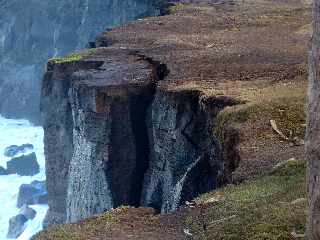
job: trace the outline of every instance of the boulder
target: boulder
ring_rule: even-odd
[[[37,212],[33,209],[27,206],[28,205],[23,205],[23,206],[20,211],[20,215],[21,214],[27,218],[29,220],[31,220],[35,218]]]
[[[19,157],[13,158],[9,161],[7,163],[7,170],[8,174],[17,174],[21,176],[33,176],[39,173],[40,172],[40,168],[37,159],[36,155],[33,151],[33,153],[27,155],[23,155]]]
[[[0,176],[3,175],[7,175],[7,173],[6,169],[0,166]]]
[[[25,227],[25,223],[29,220],[22,214],[18,214],[17,216],[12,217],[9,221],[9,227],[7,235],[7,238],[10,238],[15,239],[19,237],[24,231],[26,226]]]
[[[47,203],[47,193],[46,189],[45,182],[38,181],[34,181],[30,184],[22,184],[19,189],[17,204],[17,207],[21,207],[24,205],[45,204]]]
[[[20,153],[24,153],[29,150],[33,150],[34,148],[35,147],[31,144],[24,144],[20,146],[14,145],[9,146],[5,148],[4,155],[7,157],[13,157]]]

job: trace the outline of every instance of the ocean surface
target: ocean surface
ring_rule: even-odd
[[[43,129],[40,127],[35,127],[26,120],[14,120],[6,119],[0,116],[0,166],[6,167],[6,162],[11,159],[4,156],[4,150],[7,146],[14,145],[20,145],[29,143],[34,145],[34,152],[36,153],[38,162],[40,166],[40,173],[32,177],[23,177],[16,175],[0,176],[0,240],[7,240],[6,236],[7,234],[9,223],[9,219],[19,213],[19,209],[16,207],[17,197],[20,185],[25,184],[30,184],[32,181],[37,180],[41,181],[45,180],[45,166],[43,140]],[[37,211],[35,219],[31,220],[26,223],[26,228],[23,234],[17,240],[28,240],[36,233],[42,230],[42,222],[49,206],[45,205],[35,205],[30,207]]]

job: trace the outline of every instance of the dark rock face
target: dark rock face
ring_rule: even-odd
[[[21,207],[24,205],[45,204],[47,203],[47,193],[45,183],[46,182],[34,181],[30,184],[24,184],[20,186],[19,190],[17,203],[17,207]]]
[[[145,149],[147,135],[141,137],[138,133],[143,128],[146,134],[145,122],[146,110],[152,99],[154,88],[153,67],[147,61],[139,61],[138,57],[130,56],[128,52],[124,51],[109,59],[90,59],[70,64],[53,65],[49,64],[43,87],[42,108],[45,130],[45,146],[49,200],[50,209],[47,218],[48,224],[56,223],[52,216],[59,214],[62,222],[66,220],[66,212],[69,222],[84,218],[122,204],[139,205],[142,180],[147,163]],[[58,111],[49,111],[48,104]],[[60,141],[56,136],[64,136],[64,141]],[[54,88],[55,84],[60,84],[63,88]],[[57,99],[56,94],[65,94]],[[51,128],[59,123],[59,128]],[[58,102],[51,101],[54,99],[58,100]],[[57,147],[62,150],[57,152]],[[137,162],[143,162],[142,166]],[[62,106],[64,110],[59,111]],[[123,170],[127,171],[125,176]],[[56,154],[63,154],[62,157]]]
[[[88,41],[93,41],[96,35],[106,29],[141,17],[148,16],[157,15],[158,11],[154,1],[150,0],[123,0],[119,1],[109,0],[72,0],[62,1],[40,0],[1,0],[0,19],[0,70],[1,74],[0,79],[0,114],[8,117],[25,118],[38,122],[39,118],[39,105],[41,82],[45,62],[51,57],[59,55],[64,55],[76,49],[85,47]]]
[[[122,205],[151,206],[162,212],[173,211],[186,201],[221,185],[225,165],[220,144],[213,134],[212,130],[217,113],[227,106],[237,104],[236,102],[218,99],[206,99],[200,91],[170,90],[159,86],[159,82],[169,73],[166,66],[129,50],[108,48],[98,48],[92,53],[84,52],[80,61],[55,63],[49,62],[43,84],[41,107],[45,133],[45,147],[47,174],[47,184],[49,196],[49,210],[45,223],[45,227],[51,224],[77,221]]]
[[[17,174],[21,176],[33,176],[39,173],[40,172],[40,168],[38,162],[37,163],[37,158],[35,153],[32,153],[27,155],[23,155],[19,157],[14,158],[7,162],[7,174]]]
[[[29,220],[22,214],[18,214],[17,216],[13,217],[9,220],[9,227],[7,237],[8,238],[16,239],[17,238],[24,232],[26,225],[25,227],[25,223]]]
[[[66,200],[68,181],[69,164],[72,157],[73,149],[73,142],[72,137],[73,123],[70,102],[68,101],[69,81],[50,81],[53,76],[51,71],[45,75],[43,82],[42,97],[41,99],[44,113],[43,116],[43,126],[46,130],[44,133],[44,149],[46,157],[46,173],[48,197],[48,201],[50,208],[48,211],[47,217],[44,222],[44,226],[51,224],[60,223],[64,222],[66,218]],[[67,72],[60,76],[67,78],[71,75]]]
[[[34,219],[37,213],[36,212],[34,209],[30,208],[26,205],[24,205],[21,209],[19,214],[9,219],[9,227],[7,235],[7,238],[17,239],[24,231],[26,227],[25,224],[28,220],[30,220]]]
[[[18,154],[20,153],[24,153],[29,150],[33,150],[34,148],[35,147],[31,144],[24,144],[20,146],[14,145],[9,146],[5,148],[4,155],[7,157],[13,157]]]
[[[144,170],[146,162],[146,154],[143,149],[147,136],[139,136],[140,124],[140,117],[143,125],[146,108],[152,97],[150,89],[152,86],[152,82],[145,82],[146,86],[120,86],[116,89],[111,88],[109,89],[101,90],[83,85],[76,89],[72,89],[71,94],[72,107],[74,119],[74,128],[73,132],[74,146],[74,151],[70,166],[67,206],[68,221],[73,222],[121,205],[139,205],[141,188],[137,183],[141,182],[143,178]],[[147,71],[146,76],[142,76],[142,81],[148,81],[151,79]],[[148,68],[148,64],[141,64],[140,68]],[[110,66],[106,65],[101,67],[112,69],[115,66]],[[125,169],[126,174],[122,174]]]
[[[210,132],[212,125],[210,116],[201,102],[201,92],[192,90],[190,91],[165,91],[159,90],[156,94],[151,110],[149,135],[151,139],[151,146],[150,165],[144,183],[142,199],[142,205],[154,207],[162,212],[168,212],[176,210],[178,206],[187,201],[191,200],[200,194],[219,186],[218,180],[222,177],[223,163],[220,154],[221,152],[220,145]]]
[[[27,218],[29,220],[31,220],[35,218],[37,212],[33,209],[29,207],[26,205],[25,205],[21,208],[20,213],[21,214]]]
[[[7,170],[4,168],[0,166],[0,175],[7,175]]]

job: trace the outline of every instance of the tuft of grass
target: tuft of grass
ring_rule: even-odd
[[[224,196],[224,200],[217,203],[200,216],[194,217],[189,217],[187,222],[191,230],[202,239],[229,240],[289,240],[291,232],[301,233],[305,233],[305,222],[306,216],[305,212],[306,206],[306,201],[299,201],[293,204],[294,200],[306,198],[305,175],[305,163],[300,161],[286,163],[276,171],[269,175],[263,177],[248,181],[236,186],[232,185],[223,189],[219,189],[219,194]],[[212,198],[216,193],[212,192],[199,197],[196,201],[200,203]],[[203,228],[203,224],[200,224],[199,217],[205,220],[206,228]]]
[[[219,136],[219,130],[223,129],[223,126],[236,123],[241,124],[249,121],[253,123],[259,121],[264,121],[268,122],[272,119],[276,121],[280,128],[287,136],[292,137],[296,137],[303,138],[305,134],[305,123],[306,119],[305,104],[306,100],[304,96],[302,97],[285,97],[277,99],[273,99],[272,101],[260,103],[251,103],[227,108],[220,113],[217,118],[217,125],[215,129],[215,133]]]
[[[74,224],[68,224],[56,226],[52,228],[47,229],[38,234],[33,237],[34,240],[75,240],[87,240],[89,236],[89,238],[94,239],[95,236],[101,233],[101,231],[108,232],[112,226],[112,225],[116,223],[117,221],[116,217],[114,216],[114,212],[111,211],[94,218],[88,219],[82,222]]]
[[[79,61],[83,59],[83,56],[82,55],[73,53],[74,54],[72,54],[62,57],[51,58],[49,61],[54,63],[57,64],[73,62],[75,62]]]
[[[186,4],[181,3],[178,3],[174,4],[175,5],[169,7],[169,9],[168,9],[170,14],[172,14],[186,7]]]

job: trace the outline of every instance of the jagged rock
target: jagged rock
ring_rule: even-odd
[[[27,218],[29,220],[31,220],[35,218],[37,212],[33,209],[29,207],[26,205],[25,205],[21,208],[20,213],[21,214]]]
[[[39,173],[40,172],[40,168],[38,162],[37,163],[37,158],[35,153],[32,153],[27,155],[23,155],[19,157],[14,158],[7,162],[7,173],[10,174],[17,174],[21,176],[33,176]]]
[[[17,207],[21,207],[24,205],[45,204],[47,203],[47,193],[45,183],[46,182],[34,181],[30,184],[24,184],[20,186],[18,196],[17,203]]]
[[[4,155],[7,157],[13,157],[18,154],[20,153],[24,153],[29,150],[33,150],[34,148],[35,147],[31,144],[24,144],[20,146],[14,145],[9,146],[5,148]]]
[[[18,215],[11,218],[10,217],[9,223],[9,227],[7,235],[7,238],[10,238],[15,239],[19,237],[24,231],[26,227],[25,224],[28,220],[23,214],[18,214]]]
[[[7,175],[7,170],[4,168],[0,166],[0,176],[3,175]]]

